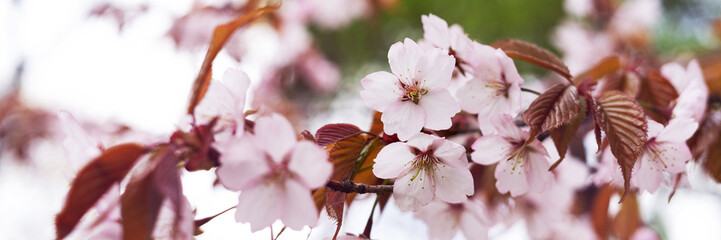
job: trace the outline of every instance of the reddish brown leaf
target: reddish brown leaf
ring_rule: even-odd
[[[558,128],[567,124],[574,120],[578,116],[581,111],[581,105],[576,88],[571,85],[559,84],[554,86],[542,94],[532,102],[528,109],[522,115],[523,119],[531,128],[531,135],[528,141],[532,141],[539,134],[546,131]]]
[[[108,149],[99,156],[88,163],[76,176],[68,193],[66,201],[63,208],[56,218],[57,239],[61,239],[67,236],[74,228],[82,217],[108,190],[112,185],[122,180],[138,159],[145,151],[144,147],[138,144],[131,143],[114,146]]]
[[[194,82],[188,108],[187,113],[193,115],[195,107],[198,105],[203,98],[209,86],[211,78],[212,63],[215,58],[232,34],[239,28],[260,17],[266,14],[275,11],[281,6],[279,4],[274,6],[262,7],[244,14],[233,20],[221,25],[217,26],[214,31],[210,45],[205,57],[198,75]]]
[[[635,98],[638,95],[641,88],[641,80],[636,73],[629,72],[624,72],[624,73],[608,75],[603,82],[604,83],[601,89],[601,94],[611,91],[615,90],[623,92],[628,95]]]
[[[721,132],[721,111],[711,110],[706,113],[697,130],[691,138],[687,141],[687,145],[688,145],[693,155],[693,160],[698,161],[702,159],[702,155],[712,148],[710,146],[716,141],[719,136]]]
[[[183,202],[183,195],[177,165],[180,161],[175,155],[176,146],[169,146],[161,147],[151,159],[149,169],[144,173],[137,176],[139,178],[131,178],[126,190],[121,197],[121,213],[124,239],[150,239],[155,228],[156,223],[163,201],[167,199],[172,205],[176,215],[179,216]],[[178,229],[180,218],[176,217],[172,229]],[[176,233],[179,231],[172,231],[171,232]]]
[[[709,175],[717,182],[721,183],[721,137],[717,137],[715,141],[710,145],[708,150],[706,160],[704,166]]]
[[[721,95],[721,50],[716,50],[699,57],[699,63],[702,69],[703,74],[706,83],[709,89],[709,92],[713,95]]]
[[[595,85],[599,79],[611,73],[613,73],[621,69],[621,62],[619,57],[615,56],[610,56],[605,58],[600,61],[590,69],[583,73],[578,75],[574,78],[574,82],[577,86],[585,81],[590,81],[591,85]]]
[[[498,41],[492,44],[493,47],[502,49],[509,57],[529,62],[553,71],[556,72],[565,78],[570,80],[571,76],[566,65],[559,58],[549,51],[529,42],[513,39],[506,39],[504,40]]]
[[[600,239],[608,239],[610,228],[610,218],[608,212],[610,200],[615,190],[609,185],[604,185],[600,188],[599,188],[593,201],[591,212],[591,218],[594,229],[596,233]]]
[[[646,76],[641,82],[641,86],[638,98],[640,102],[650,105],[646,108],[645,108],[647,115],[654,120],[663,124],[667,123],[671,116],[671,110],[670,106],[671,102],[678,98],[679,96],[674,87],[659,71],[653,71],[646,74]]]
[[[550,135],[553,141],[558,153],[560,157],[549,169],[550,172],[557,167],[565,158],[568,148],[571,142],[582,123],[586,115],[586,104],[584,98],[580,98],[580,112],[576,118],[570,123],[562,126],[556,129],[549,131],[549,135]]]
[[[630,239],[637,229],[642,226],[643,223],[640,214],[638,202],[635,195],[631,195],[628,200],[623,202],[619,211],[614,218],[613,222],[613,226],[616,237],[620,239]]]
[[[373,118],[370,128],[369,132],[376,135],[380,136],[384,131],[383,130],[383,124],[381,120],[381,117],[382,113],[377,111],[374,111]]]
[[[362,132],[357,126],[350,124],[340,123],[335,124],[328,124],[322,127],[316,131],[315,138],[318,145],[322,146],[326,146],[337,141],[353,136]]]
[[[606,134],[612,152],[621,168],[624,179],[624,193],[620,201],[624,201],[630,187],[630,182],[631,172],[636,161],[640,155],[641,150],[647,139],[647,124],[645,115],[642,109],[634,100],[624,93],[617,91],[611,91],[602,95],[598,102],[598,117],[601,127]]]
[[[330,143],[325,147],[329,152],[329,158],[334,165],[333,172],[329,180],[344,181],[352,180],[357,183],[374,184],[378,184],[378,179],[372,174],[372,170],[370,169],[377,154],[384,145],[380,139],[364,133],[356,133],[355,135]],[[313,198],[319,210],[325,206],[329,216],[337,218],[339,226],[342,222],[343,204],[338,200],[343,199],[349,203],[354,198],[355,194],[341,194],[324,187],[313,192]]]

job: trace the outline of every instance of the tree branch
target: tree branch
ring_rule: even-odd
[[[349,193],[375,193],[379,194],[388,193],[392,193],[393,189],[393,185],[369,185],[365,184],[355,183],[351,181],[343,181],[341,182],[333,180],[329,180],[325,186],[333,190],[338,192]]]

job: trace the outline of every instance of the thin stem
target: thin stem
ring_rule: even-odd
[[[522,87],[521,86],[521,91],[528,92],[534,94],[538,96],[539,96],[543,93],[538,92],[534,90]]]
[[[379,202],[380,198],[382,194],[377,194],[376,197],[374,204],[372,208],[371,213],[367,221],[366,226],[364,230],[363,235],[369,238],[370,239],[371,238],[370,236],[373,223],[373,218],[375,210]],[[387,179],[385,179],[382,184],[384,185],[388,183],[390,181]]]
[[[393,193],[393,185],[370,185],[358,183],[355,183],[351,181],[343,181],[341,182],[333,180],[329,180],[325,186],[333,190],[338,192],[349,193],[361,193],[359,194],[368,193],[380,193],[378,194],[387,193]]]

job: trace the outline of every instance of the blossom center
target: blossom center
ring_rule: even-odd
[[[420,86],[419,82],[415,81],[411,85],[407,85],[402,82],[401,81],[401,85],[399,89],[403,94],[402,101],[411,101],[416,104],[418,104],[421,97],[429,92],[425,89]]]

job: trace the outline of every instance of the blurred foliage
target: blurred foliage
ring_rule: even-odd
[[[421,20],[421,15],[432,13],[446,20],[450,25],[455,24],[461,25],[470,38],[485,44],[490,44],[498,40],[506,38],[517,38],[535,43],[543,47],[551,49],[549,34],[564,16],[562,0],[490,0],[476,1],[472,0],[452,1],[417,0],[399,0],[396,6],[374,15],[364,20],[358,20],[349,26],[335,31],[326,31],[318,29],[313,29],[317,46],[333,61],[339,64],[346,80],[350,81],[347,77],[355,74],[359,67],[370,62],[381,63],[387,63],[387,51],[394,42],[401,41],[406,37],[416,40],[422,38],[423,32]],[[520,71],[545,71],[528,65],[522,65]]]

